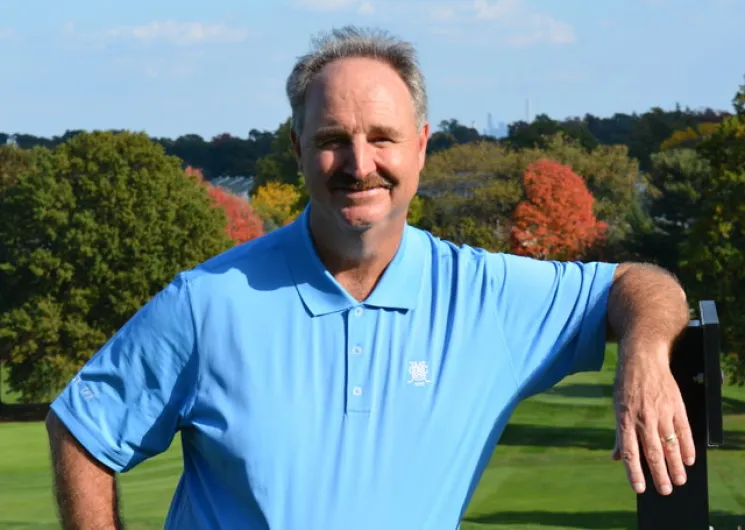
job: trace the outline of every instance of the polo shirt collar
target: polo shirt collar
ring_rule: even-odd
[[[310,233],[310,203],[295,221],[288,227],[289,231],[285,253],[299,296],[310,312],[315,316],[347,310],[360,304],[336,280],[326,268],[318,255]],[[407,224],[398,250],[371,295],[362,303],[367,306],[391,309],[408,310],[413,309],[419,296],[426,255],[423,243],[415,230]]]

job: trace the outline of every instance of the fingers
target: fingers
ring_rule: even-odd
[[[668,488],[670,481],[677,486],[682,486],[686,481],[686,474],[681,453],[680,438],[677,432],[673,417],[668,416],[661,418],[659,434],[661,447],[664,453],[664,461],[667,464],[664,477],[660,477],[659,483],[656,477],[655,479],[659,492],[664,495],[666,491],[671,492],[672,488]]]
[[[622,421],[619,427],[619,433],[620,443],[619,452],[627,472],[627,478],[633,490],[638,494],[644,493],[646,487],[646,483],[640,460],[639,443],[634,423],[627,421]]]
[[[674,415],[662,414],[660,418],[647,418],[648,421],[632,425],[627,421],[619,425],[621,445],[618,452],[626,467],[629,482],[636,493],[644,493],[646,485],[639,453],[643,454],[656,489],[662,495],[670,495],[674,486],[683,486],[687,480],[685,465],[692,465],[695,461],[695,447],[691,430],[684,408],[681,403],[681,411]]]
[[[675,425],[675,431],[678,435],[678,440],[680,447],[680,453],[685,465],[690,466],[695,463],[696,451],[693,436],[687,415],[684,403],[681,401],[675,415],[674,421]]]
[[[660,438],[660,427],[657,421],[649,423],[644,429],[642,434],[643,438],[642,444],[645,458],[655,486],[658,492],[663,495],[669,495],[672,491],[672,485],[668,473],[666,461],[666,453]],[[673,433],[673,431],[667,430],[665,434]]]

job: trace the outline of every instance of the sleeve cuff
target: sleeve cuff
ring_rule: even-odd
[[[592,280],[587,308],[579,338],[579,344],[576,360],[570,374],[582,372],[595,372],[600,371],[604,363],[607,340],[607,310],[610,291],[613,281],[613,277],[618,264],[612,263],[595,263],[596,270]]]
[[[54,411],[61,421],[84,448],[97,460],[115,472],[119,473],[124,472],[127,468],[126,459],[118,452],[113,450],[102,443],[100,439],[84,422],[80,421],[78,417],[65,401],[57,399],[50,405],[50,409]]]

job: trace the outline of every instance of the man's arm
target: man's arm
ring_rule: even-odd
[[[70,433],[54,412],[50,411],[47,417],[46,424],[50,444],[55,491],[61,523],[64,530],[103,530],[118,530],[123,528],[118,511],[117,487],[115,473],[94,459],[78,442]]]
[[[638,338],[648,341],[658,341],[668,344],[672,343],[688,324],[689,312],[685,292],[676,279],[666,270],[651,264],[623,263],[616,268],[608,302],[608,341],[617,342],[623,338]]]
[[[657,489],[663,496],[671,493],[673,484],[680,486],[686,482],[686,471],[684,465],[692,465],[695,460],[695,447],[684,403],[679,389],[670,369],[670,356],[674,342],[689,322],[689,310],[684,290],[671,274],[657,266],[642,264],[622,264],[617,268],[608,301],[608,323],[613,336],[619,340],[619,354],[614,399],[617,429],[616,446],[613,451],[613,459],[623,459],[630,483],[636,493],[642,493],[647,487],[641,465],[641,453],[645,456]]]

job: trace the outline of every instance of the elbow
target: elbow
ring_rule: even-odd
[[[46,416],[45,421],[45,425],[47,432],[50,436],[55,433],[58,427],[58,423],[59,421],[54,411],[50,408]]]

